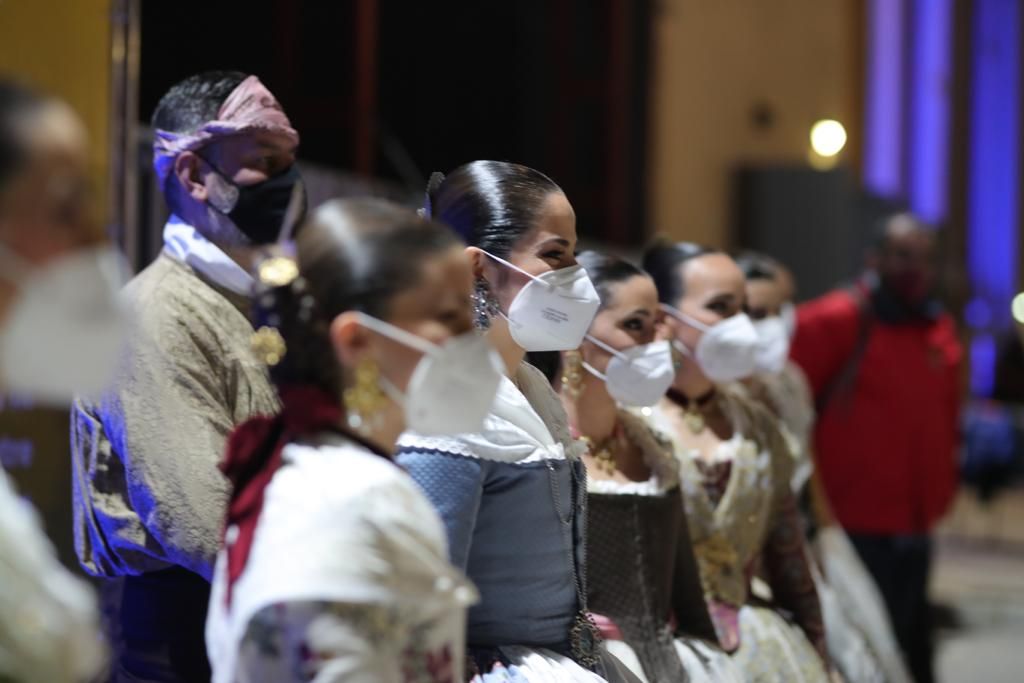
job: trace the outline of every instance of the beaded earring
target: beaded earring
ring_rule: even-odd
[[[477,330],[486,331],[490,329],[492,320],[499,313],[500,309],[497,301],[490,289],[488,282],[482,278],[477,278],[471,298],[472,300],[474,324]]]

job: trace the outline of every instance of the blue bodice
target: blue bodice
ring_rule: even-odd
[[[562,459],[539,459],[523,462],[498,462],[440,450],[401,450],[397,458],[437,508],[447,528],[452,561],[466,572],[480,592],[481,601],[470,609],[468,620],[468,643],[473,646],[527,645],[565,650],[571,620],[579,610],[573,563],[580,568],[579,580],[585,596],[584,576],[585,472],[582,462]]]

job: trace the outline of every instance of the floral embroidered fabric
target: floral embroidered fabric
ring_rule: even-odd
[[[250,683],[333,680],[385,681],[397,683],[458,683],[451,643],[431,644],[428,634],[440,625],[427,622],[410,627],[398,610],[381,606],[308,601],[281,603],[266,606],[251,619],[241,643],[237,678]]]
[[[650,418],[655,428],[675,437],[676,455],[679,461],[687,515],[710,610],[722,647],[730,651],[739,650],[748,629],[743,628],[743,613],[750,600],[750,579],[756,564],[762,562],[776,604],[790,614],[822,658],[827,658],[821,612],[804,549],[802,531],[790,486],[794,461],[772,415],[728,389],[722,389],[718,399],[736,434],[721,445],[712,463],[701,460],[679,438],[677,406],[667,401],[651,410]]]

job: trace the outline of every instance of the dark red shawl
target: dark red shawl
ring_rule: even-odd
[[[286,445],[302,437],[326,431],[341,433],[378,454],[387,457],[380,449],[349,433],[341,427],[344,415],[337,399],[322,389],[308,385],[293,385],[280,388],[282,407],[279,415],[255,417],[238,426],[229,438],[224,462],[219,466],[234,487],[229,502],[225,529],[237,528],[233,539],[225,537],[227,564],[227,601],[230,602],[232,586],[244,570],[263,505],[265,490],[282,463],[282,451]]]

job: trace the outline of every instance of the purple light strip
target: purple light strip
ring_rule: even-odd
[[[971,370],[970,385],[971,393],[976,396],[990,396],[994,387],[995,379],[995,365],[997,357],[997,352],[995,340],[991,334],[983,333],[974,336],[971,340],[968,351]]]
[[[1017,0],[976,0],[972,32],[970,128],[967,199],[967,267],[975,299],[971,304],[989,311],[988,332],[1008,327],[1011,322],[1010,304],[1017,288],[1017,231],[1019,223],[1018,193],[1020,188],[1019,169],[1020,133],[1018,122],[1020,117],[1020,9]],[[990,387],[993,369],[987,365],[984,343],[972,352],[976,362],[973,368],[972,387],[984,395]]]
[[[908,154],[908,191],[910,206],[915,213],[929,223],[940,225],[947,217],[951,73],[953,0],[914,0],[912,19],[913,51],[911,64],[909,145]]]
[[[902,194],[903,72],[904,0],[869,0],[867,4],[867,51],[864,132],[864,182],[869,190],[883,197],[897,197]]]

